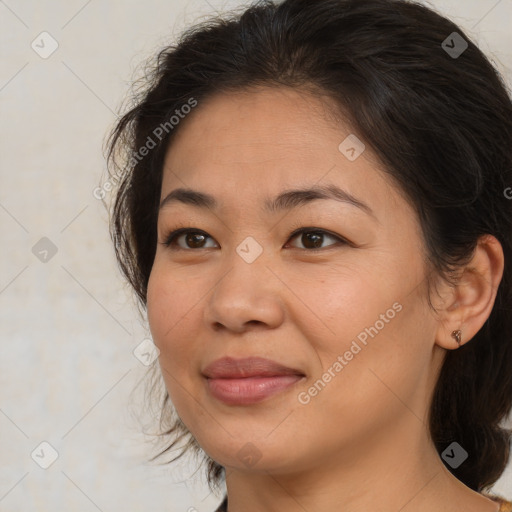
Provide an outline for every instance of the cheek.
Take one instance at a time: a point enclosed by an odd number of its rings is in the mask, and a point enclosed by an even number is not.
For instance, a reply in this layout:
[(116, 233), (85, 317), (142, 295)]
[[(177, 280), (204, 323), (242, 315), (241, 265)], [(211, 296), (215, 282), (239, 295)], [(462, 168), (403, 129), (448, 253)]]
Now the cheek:
[(182, 339), (190, 323), (190, 318), (194, 313), (193, 305), (196, 303), (193, 286), (186, 286), (174, 278), (172, 273), (165, 270), (156, 262), (149, 277), (147, 293), (147, 313), (149, 325), (153, 340), (161, 353), (160, 362), (165, 361), (166, 367), (171, 366), (193, 349), (193, 345), (189, 343), (179, 343), (178, 340)]
[(147, 293), (147, 313), (149, 325), (154, 342), (161, 351), (163, 349), (161, 341), (165, 332), (172, 324), (172, 319), (170, 316), (174, 310), (172, 301), (172, 297), (168, 292), (168, 285), (164, 275), (158, 270), (158, 266), (154, 265), (148, 282)]
[[(428, 308), (422, 294), (420, 266), (401, 272), (397, 266), (379, 267), (334, 269), (331, 276), (322, 276), (315, 287), (310, 284), (308, 300), (318, 312), (322, 321), (315, 322), (319, 330), (296, 319), (305, 332), (321, 366), (316, 366), (308, 385), (319, 379), (333, 383), (326, 384), (336, 396), (344, 396), (344, 400), (336, 400), (337, 407), (348, 412), (354, 406), (368, 407), (372, 404), (397, 401), (393, 391), (399, 396), (409, 397), (426, 377), (429, 366), (435, 327), (428, 314)], [(323, 392), (323, 382), (319, 382), (318, 404), (327, 406), (333, 396)]]
[(186, 328), (187, 318), (186, 314), (190, 307), (179, 291), (183, 289), (179, 283), (169, 277), (169, 272), (162, 271), (159, 266), (155, 263), (149, 279), (147, 293), (147, 313), (150, 330), (154, 342), (160, 351), (159, 364), (164, 382), (173, 404), (179, 410), (183, 410), (186, 399), (192, 388), (193, 366), (188, 362), (193, 360), (192, 354), (197, 350), (188, 338), (186, 343), (183, 342), (184, 328)]
[[(296, 277), (293, 284), (302, 283), (302, 290), (309, 290), (301, 295), (304, 301), (317, 316), (315, 323), (319, 329), (313, 328), (313, 324), (307, 325), (304, 321), (303, 326), (318, 343), (320, 349), (331, 357), (350, 349), (351, 341), (359, 337), (359, 341), (363, 343), (369, 336), (367, 329), (372, 327), (377, 322), (378, 332), (385, 330), (396, 315), (396, 311), (393, 306), (400, 294), (394, 289), (388, 286), (382, 276), (389, 275), (389, 271), (380, 272), (374, 268), (370, 270), (360, 267), (343, 265), (331, 268), (328, 274), (304, 277)], [(385, 315), (386, 324), (380, 318), (381, 313)], [(314, 336), (315, 330), (319, 336)]]
[[(425, 418), (426, 412), (427, 396), (434, 330), (434, 324), (429, 321), (421, 298), (409, 296), (393, 302), (393, 298), (399, 295), (372, 297), (365, 314), (352, 309), (353, 317), (343, 316), (347, 326), (346, 335), (324, 348), (321, 358), (324, 376), (329, 369), (336, 375), (326, 387), (326, 391), (319, 392), (314, 406), (320, 415), (322, 410), (327, 410), (340, 421), (352, 422), (359, 429), (367, 428), (371, 431), (380, 425), (391, 424), (401, 415), (415, 414), (419, 418)], [(323, 379), (321, 375), (314, 376)]]

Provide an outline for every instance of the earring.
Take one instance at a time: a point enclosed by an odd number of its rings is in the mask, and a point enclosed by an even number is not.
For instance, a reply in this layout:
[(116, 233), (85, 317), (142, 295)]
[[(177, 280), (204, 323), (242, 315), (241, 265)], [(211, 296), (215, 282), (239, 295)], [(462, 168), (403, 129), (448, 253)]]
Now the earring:
[(461, 341), (461, 331), (460, 329), (458, 330), (454, 330), (451, 334), (451, 335), (456, 341), (459, 347), (460, 347)]

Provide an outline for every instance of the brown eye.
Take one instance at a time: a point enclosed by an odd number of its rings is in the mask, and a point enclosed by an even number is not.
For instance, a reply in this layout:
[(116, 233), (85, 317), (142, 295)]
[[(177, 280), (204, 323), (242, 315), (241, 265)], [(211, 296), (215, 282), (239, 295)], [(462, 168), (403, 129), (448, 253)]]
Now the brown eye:
[[(213, 240), (209, 235), (202, 231), (185, 228), (181, 228), (172, 232), (168, 235), (162, 244), (174, 250), (190, 250), (217, 247), (216, 243), (209, 246), (206, 245), (208, 239)], [(306, 250), (316, 250), (336, 245), (346, 245), (350, 243), (341, 237), (329, 233), (323, 230), (307, 228), (301, 228), (290, 235), (290, 240), (299, 237), (303, 247), (293, 247)], [(323, 245), (327, 238), (335, 242), (327, 245)]]
[[(322, 230), (315, 230), (304, 228), (292, 234), (291, 239), (300, 237), (300, 241), (304, 247), (299, 247), (297, 248), (312, 249), (319, 249), (331, 246), (337, 243), (346, 244), (347, 242), (340, 237), (330, 234)], [(322, 247), (322, 245), (327, 237), (335, 241), (335, 243)]]
[(301, 243), (303, 243), (306, 248), (318, 248), (322, 246), (324, 236), (322, 233), (312, 232), (303, 232), (301, 236)]
[(185, 240), (185, 243), (190, 247), (195, 248), (202, 247), (205, 241), (206, 236), (200, 233), (195, 233), (191, 232), (193, 233), (187, 233), (183, 235)]
[[(179, 229), (169, 234), (163, 243), (166, 246), (181, 249), (195, 249), (210, 248), (205, 245), (206, 240), (212, 238), (204, 232), (190, 229)], [(177, 242), (181, 239), (184, 239), (184, 246)]]

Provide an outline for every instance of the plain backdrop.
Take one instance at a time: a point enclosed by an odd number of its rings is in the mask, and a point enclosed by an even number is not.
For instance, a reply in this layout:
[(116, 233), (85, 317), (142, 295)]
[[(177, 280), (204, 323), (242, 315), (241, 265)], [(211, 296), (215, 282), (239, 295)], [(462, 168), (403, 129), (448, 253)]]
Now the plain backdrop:
[[(212, 13), (243, 4), (239, 1), (203, 0), (67, 0), (52, 1), (0, 0), (1, 65), (0, 70), (0, 162), (1, 166), (0, 211), (1, 256), (0, 279), (0, 511), (17, 512), (72, 510), (76, 512), (161, 511), (212, 511), (221, 499), (211, 494), (192, 460), (187, 459), (174, 466), (156, 466), (144, 462), (151, 447), (143, 433), (138, 412), (141, 400), (134, 391), (148, 369), (136, 356), (148, 334), (147, 326), (141, 322), (132, 297), (117, 268), (108, 234), (106, 209), (92, 194), (106, 172), (101, 145), (142, 62), (172, 40), (186, 27)], [(458, 23), (476, 41), (511, 84), (512, 80), (512, 0), (437, 0), (432, 5)], [(493, 490), (512, 499), (512, 470), (510, 466)]]

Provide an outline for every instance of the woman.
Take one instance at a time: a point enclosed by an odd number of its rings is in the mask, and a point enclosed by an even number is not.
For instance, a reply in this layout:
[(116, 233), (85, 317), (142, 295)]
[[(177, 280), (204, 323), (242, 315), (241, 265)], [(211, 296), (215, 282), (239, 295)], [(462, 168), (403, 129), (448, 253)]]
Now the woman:
[(458, 26), (424, 6), (401, 0), (286, 0), (282, 3), (258, 2), (240, 14), (197, 25), (160, 53), (148, 87), (115, 127), (108, 145), (111, 170), (120, 181), (112, 213), (112, 234), (120, 267), (146, 310), (166, 390), (161, 416), (173, 443), (206, 454), (210, 486), (226, 481), (227, 495), (217, 511), (241, 512), (342, 510), (508, 512), (512, 505), (489, 491), (508, 463), (511, 432), (503, 426), (512, 406), (512, 150), (512, 102), (497, 71)]

